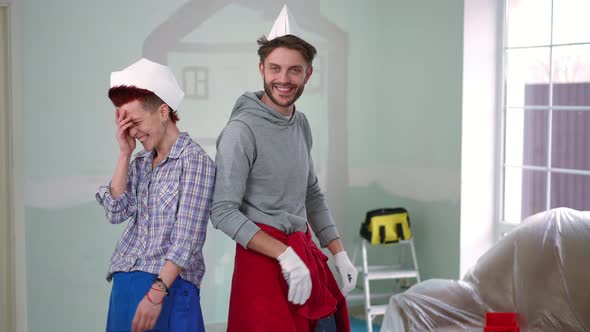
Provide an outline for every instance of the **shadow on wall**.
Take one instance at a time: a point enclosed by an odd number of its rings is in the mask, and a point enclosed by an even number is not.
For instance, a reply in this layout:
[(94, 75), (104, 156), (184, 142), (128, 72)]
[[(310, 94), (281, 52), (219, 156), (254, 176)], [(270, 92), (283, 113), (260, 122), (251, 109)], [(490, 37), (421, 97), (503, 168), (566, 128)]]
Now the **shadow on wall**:
[[(227, 121), (230, 108), (216, 110), (219, 104), (217, 98), (208, 100), (224, 91), (235, 90), (236, 94), (230, 97), (232, 102), (245, 90), (260, 89), (259, 76), (250, 86), (241, 86), (236, 77), (253, 77), (248, 70), (228, 75), (228, 64), (244, 63), (244, 57), (255, 56), (256, 52), (254, 41), (269, 29), (283, 4), (272, 0), (232, 1), (228, 0), (206, 1), (187, 1), (173, 13), (168, 20), (159, 25), (146, 39), (143, 46), (143, 56), (168, 65), (178, 74), (186, 94), (184, 108), (209, 110), (207, 116), (199, 118), (201, 128), (212, 128), (211, 132), (204, 135), (202, 129), (193, 136), (199, 144), (213, 146), (217, 136)], [(346, 186), (348, 178), (347, 168), (342, 166), (348, 164), (347, 139), (347, 106), (345, 98), (348, 86), (348, 34), (320, 13), (320, 2), (313, 0), (286, 1), (300, 26), (309, 37), (308, 41), (315, 45), (324, 60), (322, 70), (329, 81), (318, 88), (319, 97), (328, 108), (315, 111), (327, 113), (327, 120), (324, 126), (328, 134), (326, 138), (328, 143), (333, 142), (323, 153), (327, 154), (325, 165), (316, 163), (317, 172), (326, 175), (322, 182), (327, 194), (335, 220), (346, 220)], [(250, 32), (246, 34), (236, 31), (236, 17), (262, 17), (264, 24), (262, 30), (254, 30), (247, 24), (243, 24), (241, 31)], [(251, 68), (256, 69), (257, 60), (253, 60)], [(219, 59), (229, 59), (227, 63), (218, 63)], [(320, 170), (339, 170), (324, 173)], [(235, 40), (228, 40), (228, 36), (232, 36)]]
[[(269, 0), (232, 1), (228, 0), (194, 1), (186, 2), (150, 33), (143, 44), (143, 57), (168, 65), (173, 70), (186, 94), (182, 107), (189, 112), (184, 112), (181, 124), (210, 155), (214, 156), (216, 138), (225, 125), (236, 98), (244, 92), (262, 89), (258, 68), (256, 39), (268, 32), (283, 3)], [(285, 1), (306, 35), (307, 40), (316, 46), (320, 57), (314, 63), (321, 66), (321, 70), (315, 70), (314, 75), (307, 86), (300, 105), (312, 124), (314, 139), (313, 157), (315, 161), (315, 167), (330, 204), (331, 210), (337, 223), (346, 220), (348, 169), (342, 166), (348, 164), (347, 123), (346, 99), (341, 97), (347, 95), (348, 81), (348, 35), (320, 13), (320, 3), (313, 0)], [(211, 301), (214, 306), (204, 306), (204, 315), (211, 324), (224, 322), (227, 317), (227, 306), (233, 268), (234, 243), (222, 233), (209, 227), (208, 238), (205, 244), (204, 253), (208, 269), (202, 287), (202, 300)], [(236, 17), (244, 18), (236, 23)]]
[[(103, 213), (97, 207), (93, 194), (98, 186), (108, 181), (111, 170), (106, 175), (53, 177), (47, 180), (30, 178), (26, 180), (27, 261), (29, 296), (29, 313), (34, 321), (31, 325), (60, 326), (55, 317), (64, 317), (58, 308), (72, 308), (77, 319), (59, 328), (65, 331), (80, 329), (76, 326), (80, 321), (89, 322), (93, 326), (103, 326), (110, 285), (104, 279), (108, 258), (125, 225), (105, 226)], [(256, 90), (262, 87), (258, 72), (255, 40), (269, 30), (283, 3), (269, 0), (221, 1), (195, 1), (186, 1), (147, 36), (143, 44), (143, 56), (170, 66), (186, 93), (179, 124), (213, 157), (215, 152), (215, 139), (225, 124), (235, 99), (246, 90)], [(348, 34), (321, 14), (319, 2), (311, 0), (286, 1), (301, 27), (319, 52), (321, 68), (312, 78), (302, 101), (304, 111), (312, 123), (314, 138), (314, 155), (316, 171), (324, 176), (320, 180), (327, 194), (331, 209), (338, 224), (347, 220), (348, 186), (348, 151), (346, 98), (348, 86)], [(233, 267), (234, 242), (222, 233), (209, 228), (204, 250), (207, 272), (203, 281), (202, 301), (211, 304), (203, 307), (205, 319), (211, 324), (224, 322), (227, 318), (227, 306), (229, 302), (229, 288)], [(38, 298), (55, 299), (59, 288), (42, 288), (43, 280), (61, 280), (63, 271), (72, 266), (88, 268), (68, 280), (73, 291), (60, 298), (57, 305), (44, 309)], [(92, 290), (94, 296), (83, 296), (88, 290)], [(49, 253), (58, 253), (57, 258), (49, 257)], [(55, 187), (60, 189), (59, 195), (55, 195)]]

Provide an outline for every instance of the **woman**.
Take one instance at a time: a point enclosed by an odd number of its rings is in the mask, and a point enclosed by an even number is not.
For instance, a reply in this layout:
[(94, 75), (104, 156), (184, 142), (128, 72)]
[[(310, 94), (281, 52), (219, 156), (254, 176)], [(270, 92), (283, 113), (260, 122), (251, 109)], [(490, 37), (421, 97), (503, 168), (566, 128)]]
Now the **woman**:
[[(178, 118), (176, 111), (184, 95), (169, 68), (142, 58), (122, 71), (112, 73), (109, 97), (115, 106), (115, 119), (119, 149), (119, 156), (110, 185), (101, 187), (95, 197), (105, 210), (106, 216), (110, 223), (117, 224), (130, 220), (117, 245), (111, 259), (107, 280), (113, 280), (106, 331), (144, 331), (154, 329), (161, 331), (205, 331), (199, 300), (199, 288), (205, 269), (202, 251), (210, 209), (215, 169), (214, 164), (202, 148), (191, 139), (187, 133), (181, 133), (176, 125)], [(145, 149), (131, 158), (137, 139)]]

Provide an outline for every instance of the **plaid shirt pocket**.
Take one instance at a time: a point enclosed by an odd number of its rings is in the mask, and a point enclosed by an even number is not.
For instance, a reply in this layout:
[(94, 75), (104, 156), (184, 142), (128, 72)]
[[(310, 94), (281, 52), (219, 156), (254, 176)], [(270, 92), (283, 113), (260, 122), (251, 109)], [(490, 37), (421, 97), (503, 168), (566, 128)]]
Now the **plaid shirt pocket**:
[(179, 193), (179, 184), (175, 182), (171, 182), (169, 183), (163, 183), (159, 185), (158, 192), (157, 200), (157, 205), (159, 205), (163, 211), (167, 211), (172, 206), (174, 202), (178, 203)]

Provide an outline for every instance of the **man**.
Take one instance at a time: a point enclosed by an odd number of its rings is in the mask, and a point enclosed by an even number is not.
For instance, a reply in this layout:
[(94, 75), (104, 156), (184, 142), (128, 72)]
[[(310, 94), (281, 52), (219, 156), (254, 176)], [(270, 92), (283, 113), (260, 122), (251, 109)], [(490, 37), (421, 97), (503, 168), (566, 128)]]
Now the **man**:
[[(259, 69), (264, 82), (264, 91), (254, 93), (246, 92), (238, 99), (228, 123), (218, 138), (216, 159), (217, 169), (211, 219), (214, 227), (220, 229), (237, 241), (227, 331), (314, 331), (319, 319), (335, 314), (338, 331), (349, 331), (350, 327), (344, 295), (355, 287), (357, 272), (344, 250), (313, 168), (310, 151), (312, 143), (310, 127), (304, 114), (296, 110), (295, 105), (313, 71), (312, 62), (316, 52), (314, 47), (299, 37), (297, 25), (285, 5), (267, 38), (258, 39), (260, 60)], [(327, 265), (328, 259), (311, 239), (308, 222), (322, 246), (327, 247), (334, 257), (336, 267), (341, 277), (341, 291)]]

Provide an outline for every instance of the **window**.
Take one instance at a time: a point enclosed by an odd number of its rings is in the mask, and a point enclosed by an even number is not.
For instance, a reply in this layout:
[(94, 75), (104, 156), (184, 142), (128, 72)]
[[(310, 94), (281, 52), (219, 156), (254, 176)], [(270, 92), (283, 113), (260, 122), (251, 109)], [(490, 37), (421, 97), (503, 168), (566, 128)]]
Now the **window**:
[(193, 67), (187, 67), (183, 69), (183, 87), (187, 98), (204, 100), (208, 99), (209, 95), (209, 72), (208, 67), (200, 66), (195, 66)]
[(590, 10), (590, 0), (506, 0), (504, 63), (504, 88), (503, 99), (504, 143), (502, 163), (503, 189), (501, 214), (503, 223), (515, 224), (530, 215), (553, 208), (563, 206), (581, 210), (590, 210), (590, 20), (586, 17)]

